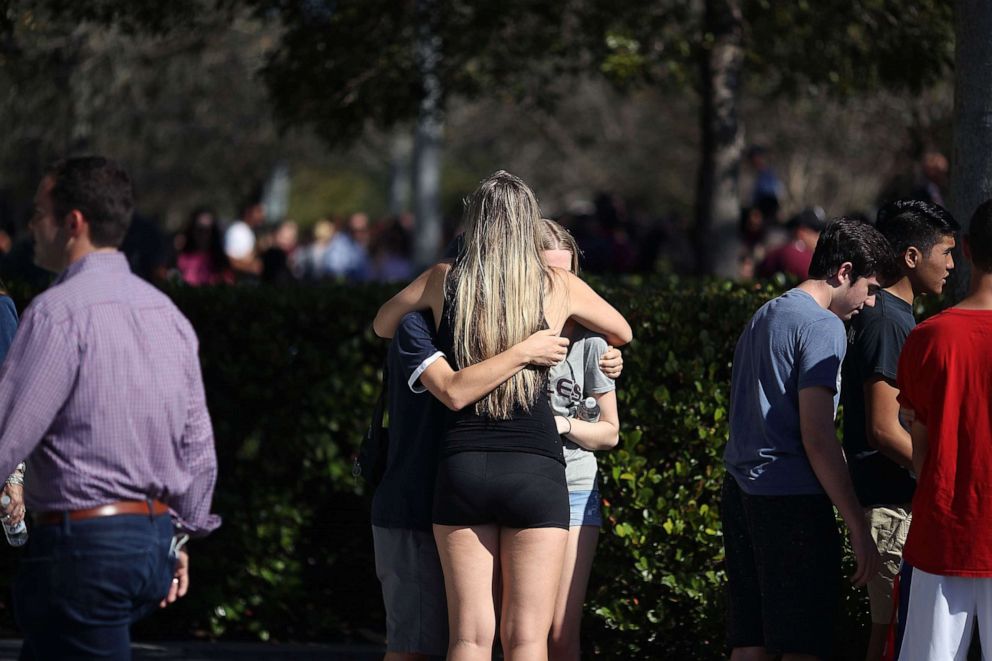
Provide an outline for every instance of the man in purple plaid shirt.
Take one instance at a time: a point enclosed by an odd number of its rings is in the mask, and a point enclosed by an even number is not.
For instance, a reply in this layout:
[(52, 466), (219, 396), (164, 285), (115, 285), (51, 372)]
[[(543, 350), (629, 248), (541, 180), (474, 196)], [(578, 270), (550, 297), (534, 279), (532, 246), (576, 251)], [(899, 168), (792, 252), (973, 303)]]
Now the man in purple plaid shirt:
[(165, 295), (132, 274), (124, 255), (117, 250), (128, 228), (133, 207), (131, 180), (117, 164), (101, 157), (72, 158), (53, 165), (40, 183), (30, 226), (35, 239), (35, 263), (60, 275), (53, 286), (36, 298), (27, 310), (0, 373), (0, 474), (7, 475), (27, 456), (26, 504), (35, 521), (14, 587), (16, 618), (25, 638), (21, 659), (130, 659), (129, 624), (184, 595), (188, 587), (188, 557), (179, 540), (208, 534), (221, 523), (209, 510), (217, 472), (212, 428), (206, 406), (195, 333), (189, 323)]

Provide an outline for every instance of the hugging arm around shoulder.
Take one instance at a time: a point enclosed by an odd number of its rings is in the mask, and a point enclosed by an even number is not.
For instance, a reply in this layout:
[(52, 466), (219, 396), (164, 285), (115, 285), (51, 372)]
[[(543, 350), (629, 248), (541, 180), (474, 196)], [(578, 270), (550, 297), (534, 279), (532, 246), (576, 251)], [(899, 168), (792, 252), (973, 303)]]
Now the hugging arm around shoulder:
[(556, 273), (563, 278), (566, 285), (569, 316), (587, 329), (602, 334), (610, 345), (621, 346), (630, 342), (633, 338), (632, 328), (623, 315), (582, 280), (570, 272), (556, 269)]
[(390, 368), (398, 371), (404, 383), (415, 393), (428, 392), (451, 410), (459, 410), (479, 399), (508, 378), (513, 373), (527, 364), (511, 350), (494, 358), (458, 371), (453, 370), (442, 351), (437, 346), (436, 333), (431, 325), (430, 315), (420, 312), (406, 314), (402, 319), (389, 349)]
[(449, 409), (453, 411), (458, 411), (474, 403), (496, 388), (516, 372), (528, 364), (516, 357), (511, 349), (495, 357), (460, 370), (453, 370), (447, 360), (442, 356), (431, 364), (421, 375), (420, 380), (426, 389)]
[(557, 362), (565, 357), (568, 340), (558, 336), (549, 330), (541, 330), (493, 357), (455, 371), (443, 356), (423, 371), (420, 378), (423, 385), (436, 397), (450, 409), (457, 411), (483, 398), (522, 369), (530, 365), (549, 365)]
[(432, 307), (432, 297), (439, 296), (449, 264), (442, 262), (433, 266), (422, 273), (413, 281), (380, 307), (373, 322), (373, 329), (377, 336), (386, 339), (392, 338), (405, 314), (417, 310), (424, 310)]

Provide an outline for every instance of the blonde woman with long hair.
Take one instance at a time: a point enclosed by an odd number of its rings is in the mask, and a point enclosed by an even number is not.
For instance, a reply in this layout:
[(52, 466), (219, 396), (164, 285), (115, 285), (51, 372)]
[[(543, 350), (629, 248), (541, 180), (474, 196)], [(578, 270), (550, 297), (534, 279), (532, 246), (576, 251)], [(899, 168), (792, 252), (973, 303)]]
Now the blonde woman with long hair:
[[(493, 595), (494, 575), (502, 573), (500, 635), (506, 661), (545, 661), (548, 657), (548, 640), (568, 534), (569, 506), (561, 441), (546, 393), (547, 370), (528, 367), (478, 401), (451, 416), (442, 447), (434, 500), (434, 531), (444, 573), (449, 613), (449, 661), (490, 661), (497, 620)], [(569, 318), (606, 336), (612, 344), (624, 344), (631, 339), (631, 328), (618, 312), (571, 272), (547, 266), (540, 253), (543, 238), (540, 209), (533, 193), (519, 178), (501, 171), (483, 181), (468, 203), (465, 220), (465, 240), (454, 265), (437, 264), (382, 307), (373, 325), (379, 336), (390, 337), (399, 320), (410, 310), (431, 308), (438, 323), (438, 345), (458, 368), (482, 362), (544, 327), (559, 332)]]

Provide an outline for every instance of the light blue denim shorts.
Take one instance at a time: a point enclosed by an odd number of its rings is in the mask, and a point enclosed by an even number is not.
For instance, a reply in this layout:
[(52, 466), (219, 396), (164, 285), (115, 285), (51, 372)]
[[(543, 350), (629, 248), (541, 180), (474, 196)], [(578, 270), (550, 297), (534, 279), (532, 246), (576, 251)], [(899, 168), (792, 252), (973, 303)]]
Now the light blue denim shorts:
[(582, 491), (569, 491), (570, 513), (570, 527), (577, 526), (602, 526), (601, 498), (598, 490), (586, 490)]

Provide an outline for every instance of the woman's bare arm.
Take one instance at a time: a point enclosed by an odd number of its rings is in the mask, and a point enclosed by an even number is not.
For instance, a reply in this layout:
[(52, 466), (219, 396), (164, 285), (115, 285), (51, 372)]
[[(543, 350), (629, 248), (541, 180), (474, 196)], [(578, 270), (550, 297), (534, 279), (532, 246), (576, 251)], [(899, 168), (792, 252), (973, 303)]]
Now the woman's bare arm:
[(401, 320), (408, 312), (432, 308), (437, 320), (441, 304), (440, 298), (445, 274), (450, 266), (443, 263), (433, 266), (425, 271), (412, 282), (381, 306), (373, 322), (373, 329), (377, 336), (388, 340), (394, 335)]
[(596, 399), (600, 407), (600, 418), (595, 422), (589, 422), (569, 417), (570, 431), (564, 436), (585, 449), (593, 451), (613, 449), (617, 444), (619, 439), (619, 424), (616, 391), (608, 391), (608, 392), (590, 395)]
[(552, 330), (542, 330), (494, 357), (456, 371), (452, 368), (445, 358), (438, 359), (427, 368), (420, 377), (420, 381), (427, 390), (450, 409), (457, 411), (479, 400), (528, 365), (552, 366), (565, 359), (569, 342), (567, 338), (560, 337)]
[[(554, 269), (556, 276), (552, 299), (564, 296), (564, 302), (555, 306), (556, 310), (565, 311), (565, 318), (570, 317), (586, 328), (604, 335), (608, 344), (618, 346), (629, 343), (633, 337), (631, 326), (619, 312), (582, 280), (573, 274), (562, 269)], [(564, 318), (553, 320), (559, 323), (564, 323)]]

